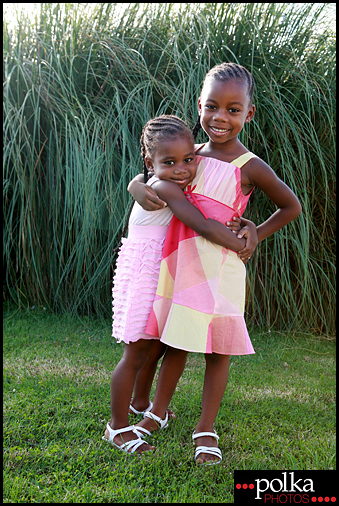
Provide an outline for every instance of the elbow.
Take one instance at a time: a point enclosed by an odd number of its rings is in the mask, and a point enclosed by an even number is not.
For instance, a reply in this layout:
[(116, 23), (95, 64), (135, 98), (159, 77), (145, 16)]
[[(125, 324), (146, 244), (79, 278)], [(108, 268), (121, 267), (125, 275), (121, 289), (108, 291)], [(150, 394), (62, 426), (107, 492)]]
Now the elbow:
[(215, 236), (208, 222), (210, 220), (206, 219), (205, 219), (199, 223), (199, 225), (194, 227), (195, 232), (199, 235), (212, 242), (214, 242)]
[(298, 217), (302, 212), (302, 207), (299, 201), (300, 200), (295, 199), (297, 200), (291, 205), (290, 205), (288, 209), (286, 209), (287, 213), (286, 216), (288, 216), (289, 221), (292, 221)]
[(294, 217), (293, 219), (297, 218), (302, 212), (302, 207), (299, 201), (298, 201), (295, 207)]

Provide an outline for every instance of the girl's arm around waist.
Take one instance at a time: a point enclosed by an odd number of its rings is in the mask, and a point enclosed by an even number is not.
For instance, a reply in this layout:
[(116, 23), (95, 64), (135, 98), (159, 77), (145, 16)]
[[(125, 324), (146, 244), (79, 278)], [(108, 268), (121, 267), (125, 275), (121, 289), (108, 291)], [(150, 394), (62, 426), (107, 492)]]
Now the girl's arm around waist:
[(175, 183), (163, 180), (153, 184), (160, 198), (166, 202), (176, 217), (187, 226), (206, 239), (214, 243), (230, 249), (234, 251), (238, 251), (244, 248), (246, 240), (242, 238), (238, 239), (235, 234), (224, 225), (216, 220), (210, 219), (206, 219), (198, 209), (188, 201), (180, 187)]

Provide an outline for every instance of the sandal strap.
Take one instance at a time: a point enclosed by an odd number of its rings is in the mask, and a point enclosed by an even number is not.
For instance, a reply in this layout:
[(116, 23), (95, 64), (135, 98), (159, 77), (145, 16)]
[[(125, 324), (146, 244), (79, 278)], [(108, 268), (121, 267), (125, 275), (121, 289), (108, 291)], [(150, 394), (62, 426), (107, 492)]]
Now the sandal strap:
[(123, 450), (130, 453), (134, 453), (141, 445), (145, 444), (145, 441), (138, 437), (138, 439), (133, 439), (119, 446), (120, 445), (115, 445), (118, 446)]
[(210, 436), (214, 438), (218, 441), (219, 439), (219, 437), (215, 431), (211, 432), (203, 432), (195, 433), (195, 431), (194, 430), (192, 437), (193, 440), (200, 437), (206, 436)]
[(201, 453), (203, 453), (213, 455), (219, 457), (220, 461), (222, 460), (222, 454), (220, 449), (216, 447), (198, 446), (195, 451), (195, 461)]
[[(106, 427), (109, 433), (109, 440), (105, 436), (101, 437), (106, 441), (111, 443), (118, 448), (126, 452), (130, 453), (134, 453), (140, 446), (144, 444), (149, 444), (141, 438), (139, 432), (134, 425), (123, 428), (118, 429), (114, 430), (110, 426), (108, 422)], [(120, 434), (131, 431), (137, 435), (138, 437), (122, 444), (118, 445), (113, 441), (116, 435)]]
[(162, 419), (153, 413), (149, 411), (146, 411), (144, 414), (144, 418), (147, 417), (154, 420), (160, 427), (160, 429), (166, 428), (168, 425), (168, 413), (166, 410), (166, 414), (164, 419)]
[(117, 435), (125, 432), (132, 431), (134, 432), (135, 427), (134, 425), (123, 428), (113, 430), (110, 426), (108, 422), (106, 427), (109, 433), (109, 437), (108, 441), (113, 443), (113, 440), (116, 436)]
[(153, 405), (152, 401), (150, 401), (149, 406), (145, 409), (147, 410), (140, 411), (136, 410), (132, 405), (131, 403), (129, 407), (133, 413), (137, 415), (143, 415), (146, 411), (150, 411), (152, 409)]
[(144, 438), (145, 436), (146, 435), (151, 436), (151, 432), (146, 429), (146, 428), (138, 426), (135, 426), (135, 430), (134, 431), (140, 438)]

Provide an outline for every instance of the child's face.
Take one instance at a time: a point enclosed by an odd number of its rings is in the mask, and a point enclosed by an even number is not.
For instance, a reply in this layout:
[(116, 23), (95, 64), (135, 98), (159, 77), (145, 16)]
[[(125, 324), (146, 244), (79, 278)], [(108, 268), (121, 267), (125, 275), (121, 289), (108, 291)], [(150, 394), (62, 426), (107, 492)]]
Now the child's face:
[(237, 137), (243, 127), (245, 122), (249, 122), (253, 118), (255, 111), (255, 106), (251, 104), (247, 92), (247, 86), (238, 79), (232, 79), (226, 82), (216, 80), (212, 79), (205, 84), (201, 96), (198, 100), (198, 108), (200, 115), (200, 122), (202, 127), (209, 137), (211, 142), (219, 144), (223, 143)]
[(197, 166), (194, 150), (194, 145), (191, 139), (185, 136), (174, 139), (160, 142), (152, 157), (145, 156), (145, 160), (148, 170), (154, 170), (155, 175), (162, 180), (168, 180), (176, 183), (183, 189), (194, 179)]

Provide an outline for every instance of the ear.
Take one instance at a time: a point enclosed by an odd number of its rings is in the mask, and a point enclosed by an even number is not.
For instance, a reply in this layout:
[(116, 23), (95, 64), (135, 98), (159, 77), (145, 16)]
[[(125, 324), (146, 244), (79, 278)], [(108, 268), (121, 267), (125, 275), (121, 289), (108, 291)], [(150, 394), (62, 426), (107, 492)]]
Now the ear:
[(198, 112), (200, 116), (201, 113), (201, 99), (199, 96), (198, 101)]
[(145, 162), (146, 166), (149, 171), (153, 171), (153, 163), (151, 159), (149, 157), (145, 156)]
[(245, 122), (248, 123), (252, 120), (255, 114), (255, 107), (252, 103), (251, 107), (250, 107), (246, 117)]

